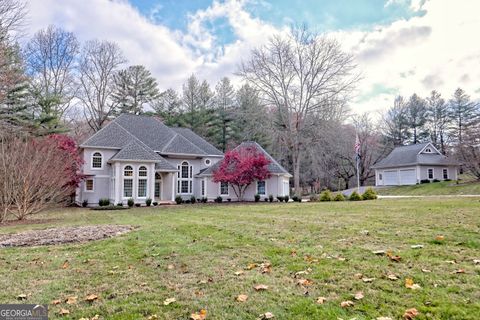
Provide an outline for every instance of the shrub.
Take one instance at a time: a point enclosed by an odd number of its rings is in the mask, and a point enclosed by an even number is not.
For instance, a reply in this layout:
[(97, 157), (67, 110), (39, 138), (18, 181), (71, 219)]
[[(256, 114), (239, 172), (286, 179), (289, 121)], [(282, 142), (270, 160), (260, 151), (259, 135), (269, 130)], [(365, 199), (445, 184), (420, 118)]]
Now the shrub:
[(83, 207), (87, 207), (88, 205), (88, 201), (86, 198), (84, 201), (83, 199), (82, 206)]
[(284, 197), (282, 196), (277, 196), (277, 200), (280, 202), (283, 202), (284, 201)]
[(204, 197), (201, 199), (202, 203), (207, 203), (208, 199), (207, 197)]
[(131, 198), (129, 198), (127, 202), (128, 207), (133, 207), (134, 203), (134, 200)]
[(157, 206), (158, 205), (158, 201), (157, 203), (156, 201), (152, 203), (154, 205), (152, 206)]
[(437, 183), (435, 182), (440, 182), (440, 180), (438, 179), (433, 179), (432, 182)]
[(289, 195), (285, 195), (287, 196), (284, 196), (284, 199), (285, 203), (288, 203), (290, 199)]
[(273, 202), (274, 198), (273, 195), (270, 195), (268, 196), (269, 202)]
[(330, 190), (327, 189), (323, 191), (320, 195), (319, 200), (323, 202), (326, 201), (332, 201), (332, 195), (330, 191)]
[(342, 193), (338, 193), (334, 198), (333, 200), (336, 201), (345, 201), (345, 198), (343, 194)]
[(117, 205), (118, 206), (108, 205), (110, 206), (94, 207), (90, 209), (92, 210), (96, 210), (100, 211), (109, 210), (126, 210), (130, 208), (125, 207), (121, 207)]
[(350, 201), (359, 201), (363, 200), (361, 195), (359, 194), (355, 191), (353, 191), (349, 198)]
[(444, 181), (452, 181), (452, 179), (446, 178), (448, 179), (444, 179)]
[(311, 202), (315, 202), (319, 201), (319, 196), (317, 194), (314, 194), (310, 195), (310, 200)]
[(428, 179), (423, 179), (419, 182), (422, 184), (426, 183), (430, 183), (430, 180)]
[(377, 195), (373, 188), (367, 188), (365, 192), (364, 192), (362, 196), (363, 200), (373, 200), (377, 199)]
[(233, 200), (231, 198), (227, 198), (227, 201), (230, 202)]
[(137, 207), (140, 207), (142, 205), (139, 203), (135, 203), (136, 208)]
[(267, 202), (270, 200), (268, 198), (264, 198), (264, 201)]
[(147, 207), (151, 206), (152, 202), (152, 199), (151, 198), (147, 198), (145, 202)]
[(216, 203), (222, 203), (223, 202), (223, 198), (220, 196), (218, 196), (215, 200)]
[(254, 200), (255, 202), (259, 202), (260, 200), (260, 195), (259, 194), (255, 194), (254, 196)]
[(117, 203), (117, 207), (123, 207), (123, 203), (122, 202), (118, 202), (120, 203)]
[(189, 199), (182, 201), (187, 204), (190, 204), (191, 202), (191, 200)]
[(181, 196), (176, 196), (175, 199), (176, 204), (182, 204), (183, 202), (183, 200)]
[(292, 197), (292, 199), (294, 202), (298, 202), (298, 199), (299, 197), (295, 195)]
[(190, 201), (191, 204), (195, 204), (196, 202), (196, 197), (195, 196), (191, 196)]
[(99, 206), (109, 206), (110, 204), (110, 200), (107, 198), (101, 198), (103, 199), (99, 199)]

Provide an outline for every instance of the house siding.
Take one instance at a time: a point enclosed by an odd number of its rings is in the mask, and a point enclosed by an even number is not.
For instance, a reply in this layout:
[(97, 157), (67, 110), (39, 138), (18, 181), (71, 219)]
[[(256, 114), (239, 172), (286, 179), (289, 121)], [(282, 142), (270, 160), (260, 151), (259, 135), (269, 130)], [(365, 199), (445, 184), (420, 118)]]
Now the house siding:
[(419, 165), (420, 171), (420, 180), (424, 180), (429, 179), (428, 176), (428, 169), (432, 168), (433, 170), (434, 175), (433, 179), (444, 180), (443, 177), (443, 169), (447, 167), (448, 171), (449, 179), (453, 180), (457, 180), (457, 170), (456, 166), (437, 166), (421, 165), (420, 167)]

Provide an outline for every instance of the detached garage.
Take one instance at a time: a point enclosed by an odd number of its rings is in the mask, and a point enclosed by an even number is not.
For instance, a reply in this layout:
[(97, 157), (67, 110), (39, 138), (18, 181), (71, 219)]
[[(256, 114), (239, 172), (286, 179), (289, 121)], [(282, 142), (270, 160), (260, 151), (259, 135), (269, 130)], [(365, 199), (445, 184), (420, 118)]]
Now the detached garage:
[(422, 180), (456, 180), (458, 164), (453, 160), (443, 155), (430, 143), (412, 145), (397, 147), (385, 158), (373, 166), (375, 170), (376, 180), (376, 186), (413, 185), (418, 183)]

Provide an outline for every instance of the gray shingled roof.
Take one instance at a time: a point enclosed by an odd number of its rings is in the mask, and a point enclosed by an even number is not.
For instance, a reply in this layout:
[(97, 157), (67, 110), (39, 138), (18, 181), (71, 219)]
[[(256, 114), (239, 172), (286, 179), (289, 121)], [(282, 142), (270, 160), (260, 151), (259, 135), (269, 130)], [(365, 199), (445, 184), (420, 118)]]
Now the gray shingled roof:
[[(243, 142), (232, 150), (234, 150), (245, 147), (252, 147), (264, 154), (265, 157), (270, 160), (268, 167), (269, 171), (273, 174), (287, 175), (291, 177), (291, 174), (276, 161), (271, 155), (266, 152), (266, 150), (257, 143), (252, 141)], [(198, 176), (207, 176), (212, 175), (215, 170), (220, 166), (221, 160), (213, 165), (199, 172)]]
[(110, 160), (114, 161), (115, 160), (135, 160), (156, 161), (160, 161), (164, 159), (152, 150), (151, 149), (132, 139), (130, 143), (125, 146), (113, 156)]
[(210, 155), (217, 155), (222, 156), (223, 154), (211, 144), (188, 129), (178, 128), (170, 128), (165, 125), (158, 119), (154, 117), (123, 114), (81, 144), (81, 147), (91, 147), (122, 148), (133, 140), (137, 140), (141, 142), (152, 150), (164, 154), (187, 154), (203, 156)]
[(371, 167), (376, 169), (385, 168), (401, 167), (415, 165), (459, 165), (456, 161), (445, 156), (437, 153), (431, 154), (424, 154), (426, 153), (419, 154), (429, 143), (422, 143), (413, 145), (396, 147), (387, 157)]

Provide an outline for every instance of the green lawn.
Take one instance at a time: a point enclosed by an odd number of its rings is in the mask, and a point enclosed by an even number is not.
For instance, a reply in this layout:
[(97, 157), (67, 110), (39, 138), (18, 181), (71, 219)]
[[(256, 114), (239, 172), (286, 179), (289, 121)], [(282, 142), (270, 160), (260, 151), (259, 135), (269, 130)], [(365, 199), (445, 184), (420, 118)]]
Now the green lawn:
[(470, 181), (466, 182), (462, 182), (458, 184), (454, 181), (444, 181), (432, 183), (422, 184), (408, 186), (404, 186), (380, 188), (377, 189), (377, 193), (381, 195), (411, 195), (415, 196), (434, 195), (480, 195), (480, 182), (476, 181), (477, 182)]
[[(261, 313), (272, 312), (276, 319), (375, 319), (382, 316), (400, 320), (406, 308), (416, 308), (420, 313), (416, 319), (478, 319), (480, 312), (480, 265), (475, 265), (473, 259), (480, 259), (480, 199), (439, 199), (382, 200), (358, 202), (322, 203), (190, 205), (155, 208), (142, 208), (120, 211), (93, 211), (82, 209), (65, 209), (46, 213), (36, 217), (59, 219), (48, 224), (0, 227), (0, 234), (61, 225), (124, 224), (139, 226), (136, 230), (120, 237), (87, 243), (45, 247), (0, 249), (0, 303), (18, 303), (17, 295), (27, 294), (26, 303), (49, 303), (53, 300), (77, 296), (78, 303), (70, 305), (64, 303), (49, 306), (51, 319), (59, 318), (58, 311), (62, 308), (69, 309), (72, 320), (97, 315), (105, 319), (145, 319), (155, 314), (158, 319), (189, 319), (191, 313), (207, 309), (207, 319), (256, 319)], [(391, 261), (388, 257), (372, 254), (374, 250), (390, 250), (401, 257), (400, 262)], [(271, 273), (262, 273), (258, 267), (247, 271), (248, 264), (272, 263)], [(410, 278), (422, 288), (414, 291), (405, 287), (405, 278)], [(92, 293), (99, 295), (99, 300), (92, 303), (84, 301), (85, 296)], [(300, 278), (311, 279), (314, 283), (306, 287), (296, 284)], [(268, 290), (256, 292), (252, 287), (259, 284), (268, 285)], [(342, 309), (340, 302), (354, 300), (354, 306)], [(249, 295), (246, 302), (234, 301), (239, 294)], [(352, 296), (362, 290), (364, 298), (357, 301)], [(166, 306), (162, 302), (168, 298), (175, 298), (176, 302)], [(315, 303), (319, 296), (328, 298), (323, 305)], [(295, 272), (309, 270), (307, 274), (294, 278)], [(396, 281), (386, 278), (391, 272), (400, 278)], [(436, 235), (444, 235), (445, 241), (435, 241)], [(423, 249), (411, 249), (416, 244), (424, 245)], [(61, 268), (65, 260), (69, 261), (69, 268)], [(363, 282), (362, 278), (374, 278), (373, 282)], [(245, 271), (241, 276), (234, 275), (239, 270)], [(465, 273), (453, 273), (462, 268)]]

